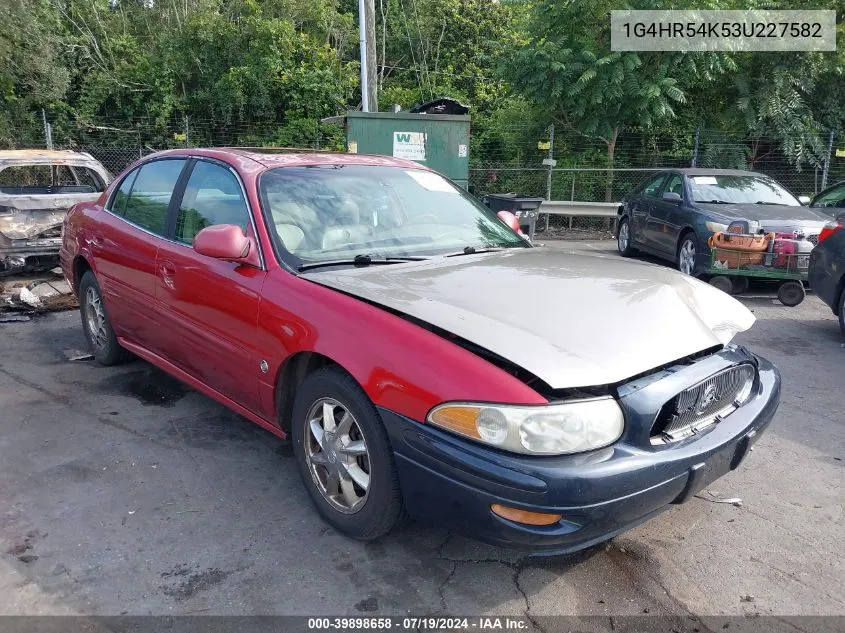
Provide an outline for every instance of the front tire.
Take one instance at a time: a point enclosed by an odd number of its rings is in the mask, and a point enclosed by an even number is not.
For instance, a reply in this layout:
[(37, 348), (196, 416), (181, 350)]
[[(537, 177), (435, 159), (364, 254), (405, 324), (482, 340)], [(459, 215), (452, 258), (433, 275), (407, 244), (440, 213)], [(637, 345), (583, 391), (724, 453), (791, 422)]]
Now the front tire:
[(842, 335), (845, 336), (845, 288), (840, 294), (839, 305), (839, 322)]
[(105, 366), (109, 366), (125, 362), (130, 355), (119, 344), (110, 323), (99, 285), (93, 272), (89, 270), (84, 273), (80, 281), (79, 292), (79, 300), (83, 329), (91, 352), (97, 362)]
[(309, 375), (298, 388), (294, 402), (291, 429), (293, 450), (300, 476), (320, 515), (336, 530), (355, 539), (373, 540), (384, 536), (396, 526), (402, 516), (402, 501), (398, 477), (389, 440), (377, 410), (359, 385), (339, 367), (325, 367)]
[(696, 276), (696, 264), (698, 252), (698, 241), (695, 233), (689, 232), (682, 236), (678, 247), (676, 259), (676, 266), (679, 271), (687, 275)]
[(631, 245), (631, 233), (629, 220), (626, 218), (622, 218), (619, 223), (617, 230), (617, 246), (619, 254), (623, 257), (629, 257), (634, 255), (637, 251)]

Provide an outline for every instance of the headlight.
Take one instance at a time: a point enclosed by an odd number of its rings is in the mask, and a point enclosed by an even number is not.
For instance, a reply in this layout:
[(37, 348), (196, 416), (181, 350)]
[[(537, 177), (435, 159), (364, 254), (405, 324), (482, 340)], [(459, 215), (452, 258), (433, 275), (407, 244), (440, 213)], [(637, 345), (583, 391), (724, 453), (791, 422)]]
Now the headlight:
[(711, 221), (706, 221), (705, 225), (708, 230), (714, 233), (719, 232), (727, 232), (728, 228), (727, 224)]
[(433, 425), (497, 448), (518, 453), (551, 455), (575, 453), (598, 449), (613, 443), (621, 436), (624, 426), (624, 418), (620, 407), (612, 397), (601, 398), (540, 406), (519, 406), (465, 403), (449, 403), (438, 406), (431, 410), (427, 419)]

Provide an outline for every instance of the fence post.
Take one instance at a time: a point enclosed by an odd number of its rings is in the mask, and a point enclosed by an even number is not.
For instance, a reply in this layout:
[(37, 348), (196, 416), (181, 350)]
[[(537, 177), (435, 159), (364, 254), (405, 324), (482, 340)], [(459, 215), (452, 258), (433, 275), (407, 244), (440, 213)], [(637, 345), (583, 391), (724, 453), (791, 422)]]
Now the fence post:
[[(552, 183), (554, 163), (554, 142), (555, 126), (553, 122), (548, 128), (550, 143), (548, 154), (549, 163), (547, 177), (547, 183), (546, 200), (552, 200)], [(550, 214), (546, 213), (544, 230), (549, 230)]]
[(697, 167), (699, 149), (700, 137), (700, 127), (696, 129), (693, 154), (691, 164), (693, 168)]
[(190, 147), (189, 135), (190, 131), (189, 124), (189, 119), (186, 114), (184, 117), (184, 123), (185, 143), (185, 147)]
[(830, 162), (831, 156), (833, 149), (834, 133), (835, 132), (831, 131), (829, 137), (829, 142), (826, 156), (824, 162), (822, 177), (821, 188), (822, 192), (826, 188)]
[(43, 126), (44, 127), (45, 143), (46, 147), (51, 150), (53, 149), (52, 134), (52, 129), (51, 125), (47, 120), (45, 111), (42, 107), (41, 111)]

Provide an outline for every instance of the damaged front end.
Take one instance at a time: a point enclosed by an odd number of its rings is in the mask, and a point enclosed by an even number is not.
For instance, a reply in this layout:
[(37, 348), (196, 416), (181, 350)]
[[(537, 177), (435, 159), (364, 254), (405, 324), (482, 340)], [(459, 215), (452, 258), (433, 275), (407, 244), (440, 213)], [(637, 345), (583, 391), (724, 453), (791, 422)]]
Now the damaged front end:
[(112, 178), (107, 170), (88, 153), (60, 150), (1, 150), (0, 155), (0, 276), (16, 273), (50, 269), (57, 265), (63, 222), (69, 209), (80, 202), (96, 201)]
[[(52, 196), (50, 200), (35, 200), (43, 196), (0, 196), (0, 275), (53, 268), (57, 265), (61, 236), (62, 224), (68, 208), (79, 201)], [(54, 208), (39, 208), (48, 205)]]

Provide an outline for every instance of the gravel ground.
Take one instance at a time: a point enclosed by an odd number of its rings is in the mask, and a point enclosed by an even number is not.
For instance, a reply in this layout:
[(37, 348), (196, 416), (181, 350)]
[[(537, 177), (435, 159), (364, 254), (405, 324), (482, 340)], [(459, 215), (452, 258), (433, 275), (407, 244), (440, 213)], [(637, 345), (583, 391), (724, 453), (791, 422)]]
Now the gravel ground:
[[(138, 360), (113, 369), (66, 359), (65, 350), (85, 349), (77, 311), (42, 315), (29, 322), (0, 324), (3, 346), (0, 365), (0, 614), (336, 614), (527, 614), (541, 626), (544, 615), (796, 615), (845, 615), (843, 524), (844, 409), (842, 392), (845, 346), (831, 311), (813, 296), (794, 309), (774, 303), (769, 287), (754, 288), (744, 299), (759, 321), (738, 340), (775, 362), (784, 374), (783, 404), (773, 424), (741, 467), (708, 488), (715, 497), (741, 497), (742, 507), (696, 498), (615, 539), (606, 549), (579, 557), (534, 560), (417, 523), (377, 543), (350, 542), (322, 523), (308, 501), (288, 452), (276, 438)], [(613, 242), (548, 243), (548, 247), (585, 250), (613, 256)]]

